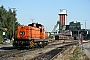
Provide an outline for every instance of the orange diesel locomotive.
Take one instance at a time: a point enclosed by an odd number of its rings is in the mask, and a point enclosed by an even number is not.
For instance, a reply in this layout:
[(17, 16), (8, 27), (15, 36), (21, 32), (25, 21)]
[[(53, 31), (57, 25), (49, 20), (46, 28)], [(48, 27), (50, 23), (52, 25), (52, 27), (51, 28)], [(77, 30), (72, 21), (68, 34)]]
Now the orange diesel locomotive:
[(36, 23), (31, 23), (33, 24), (29, 24), (28, 26), (18, 26), (16, 30), (15, 29), (14, 39), (13, 46), (16, 47), (30, 47), (28, 48), (37, 47), (43, 47), (48, 44), (48, 40), (46, 39), (46, 35), (43, 25)]

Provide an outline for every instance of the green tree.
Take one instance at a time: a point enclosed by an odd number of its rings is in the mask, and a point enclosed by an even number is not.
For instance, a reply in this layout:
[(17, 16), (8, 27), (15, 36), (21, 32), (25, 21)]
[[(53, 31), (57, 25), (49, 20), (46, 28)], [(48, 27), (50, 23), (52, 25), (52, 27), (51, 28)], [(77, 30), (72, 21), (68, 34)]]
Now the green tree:
[[(8, 11), (3, 7), (5, 6), (1, 6), (0, 9), (0, 40), (1, 40), (5, 37), (11, 39), (13, 35), (13, 25), (14, 27), (14, 32), (16, 28), (19, 24), (20, 26), (20, 24), (17, 20), (16, 15), (16, 11), (14, 9), (13, 12), (10, 8)], [(1, 35), (3, 34), (4, 31), (6, 34), (5, 36)], [(5, 29), (3, 28), (7, 28), (7, 32)]]

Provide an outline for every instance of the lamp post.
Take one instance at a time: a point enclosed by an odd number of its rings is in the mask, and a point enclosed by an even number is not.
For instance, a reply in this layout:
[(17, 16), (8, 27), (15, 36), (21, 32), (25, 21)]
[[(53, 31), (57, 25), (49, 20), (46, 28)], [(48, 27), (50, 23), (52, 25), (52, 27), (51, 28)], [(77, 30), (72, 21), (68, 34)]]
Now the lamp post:
[(34, 19), (30, 19), (32, 20), (32, 24)]

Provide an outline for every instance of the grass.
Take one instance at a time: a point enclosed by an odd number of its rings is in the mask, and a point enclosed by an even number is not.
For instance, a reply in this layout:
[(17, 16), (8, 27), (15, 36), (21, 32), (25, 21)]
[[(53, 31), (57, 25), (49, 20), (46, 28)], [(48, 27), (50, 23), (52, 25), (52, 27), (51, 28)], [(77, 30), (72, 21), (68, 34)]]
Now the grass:
[(84, 51), (84, 49), (83, 47), (81, 54), (80, 51), (80, 47), (79, 49), (78, 45), (70, 57), (70, 60), (90, 60), (86, 55)]

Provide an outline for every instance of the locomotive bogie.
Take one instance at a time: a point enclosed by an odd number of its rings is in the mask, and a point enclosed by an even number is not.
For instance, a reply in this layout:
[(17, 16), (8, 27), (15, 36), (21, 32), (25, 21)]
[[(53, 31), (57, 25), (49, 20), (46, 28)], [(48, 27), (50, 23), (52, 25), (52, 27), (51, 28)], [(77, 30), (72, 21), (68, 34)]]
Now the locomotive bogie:
[(17, 41), (19, 40), (14, 40), (13, 45), (14, 47), (19, 48), (25, 48), (23, 47), (32, 48), (37, 47), (41, 47), (41, 48), (47, 45), (48, 43), (48, 41), (39, 41), (27, 40), (21, 40)]

